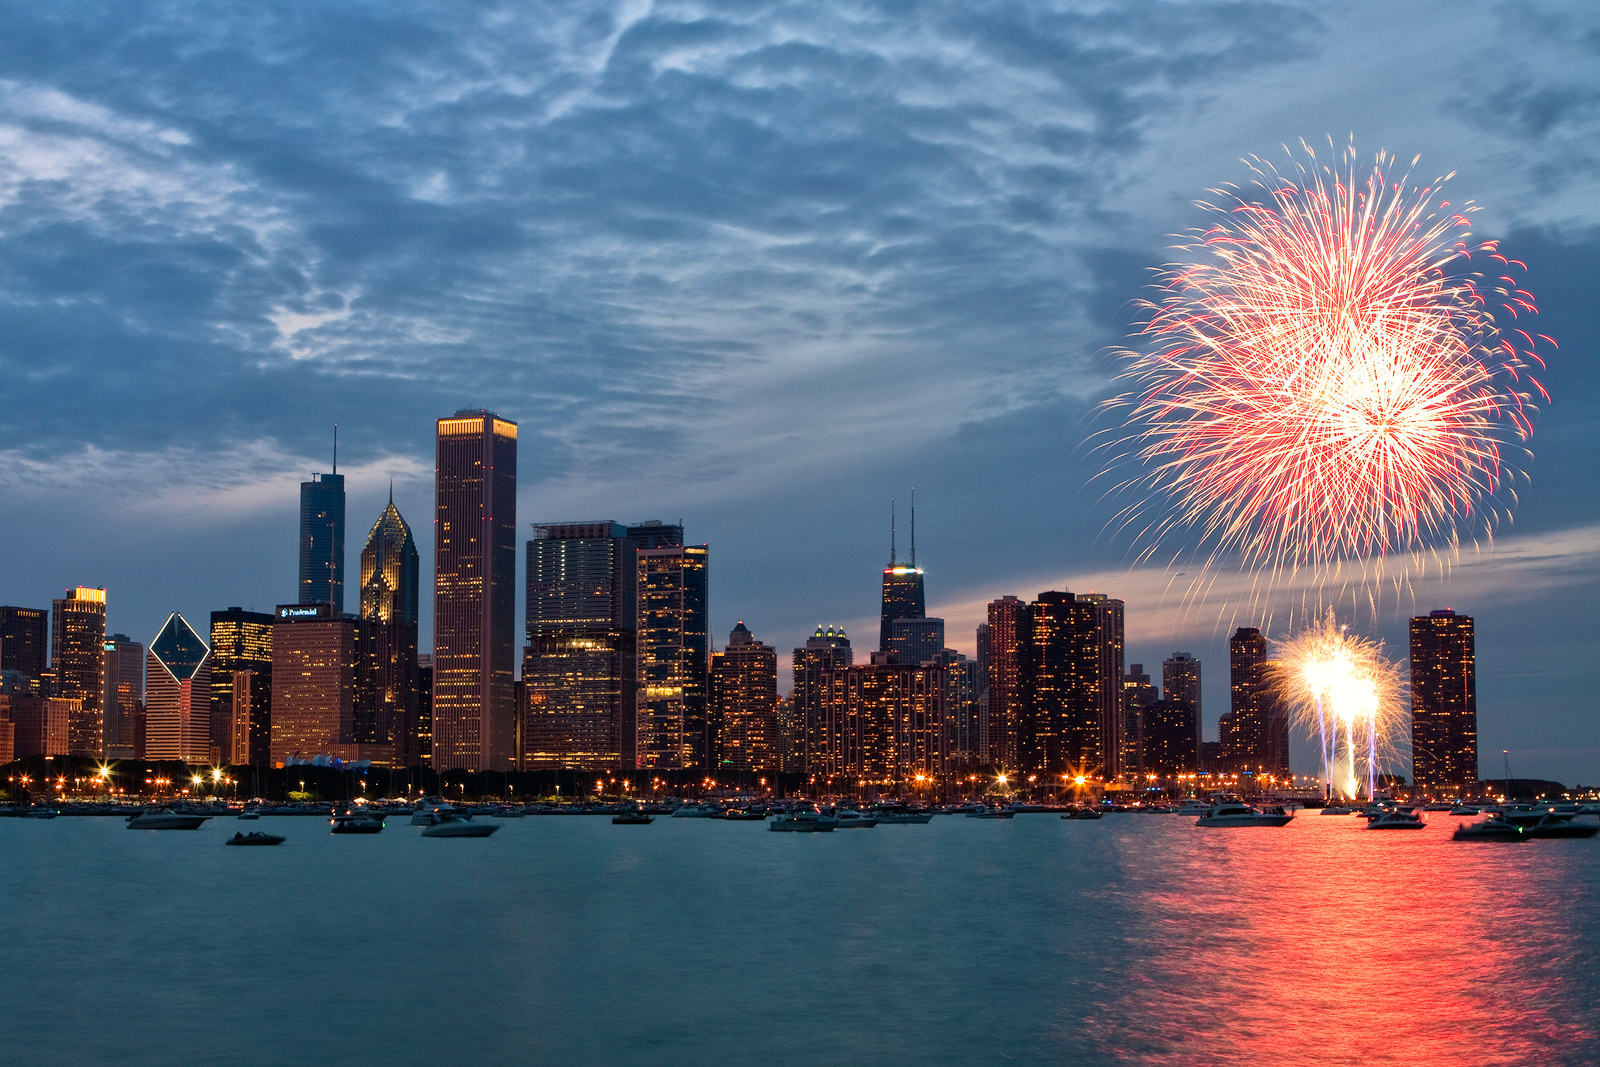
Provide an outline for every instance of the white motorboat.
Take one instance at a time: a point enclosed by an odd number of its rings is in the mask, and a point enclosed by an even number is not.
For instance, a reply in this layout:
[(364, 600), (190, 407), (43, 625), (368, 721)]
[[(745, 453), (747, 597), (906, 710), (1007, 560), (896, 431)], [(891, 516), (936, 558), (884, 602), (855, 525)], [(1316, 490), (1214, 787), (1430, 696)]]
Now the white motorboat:
[(330, 818), (331, 834), (375, 834), (382, 831), (384, 824), (382, 818), (366, 812), (333, 814)]
[(421, 837), (487, 837), (499, 830), (499, 825), (492, 823), (474, 822), (459, 813), (442, 813), (435, 815), (433, 822), (422, 830)]
[(881, 824), (887, 825), (906, 824), (926, 824), (932, 820), (932, 814), (925, 812), (895, 811), (880, 811), (874, 813), (874, 818)]
[(1195, 824), (1201, 827), (1285, 826), (1294, 817), (1280, 808), (1272, 811), (1265, 811), (1239, 801), (1218, 801)]
[(969, 811), (965, 813), (967, 818), (990, 819), (1009, 819), (1014, 818), (1016, 812), (1010, 809), (985, 808), (981, 810)]
[[(418, 802), (410, 819), (412, 825), (428, 826), (433, 824), (435, 814), (457, 814), (458, 810), (442, 799), (437, 797), (428, 797)], [(469, 818), (471, 814), (463, 813)]]
[(1205, 816), (1211, 809), (1212, 805), (1203, 801), (1191, 799), (1185, 802), (1179, 807), (1173, 810), (1173, 814), (1188, 816)]
[(858, 811), (847, 809), (840, 809), (833, 814), (836, 829), (859, 828), (871, 828), (878, 825), (879, 818), (875, 816), (870, 816)]
[(1370, 820), (1367, 828), (1375, 830), (1388, 829), (1423, 829), (1427, 824), (1418, 812), (1397, 810), (1384, 813)]
[(177, 812), (169, 808), (150, 809), (128, 817), (127, 828), (134, 829), (165, 830), (163, 829), (190, 830), (196, 829), (211, 817), (207, 815), (195, 815)]
[(814, 812), (799, 811), (775, 816), (768, 821), (769, 831), (792, 832), (832, 832), (838, 825), (837, 820)]
[(259, 810), (252, 808), (245, 808), (238, 814), (237, 819), (246, 821), (259, 820), (260, 816)]
[(683, 805), (672, 812), (671, 818), (722, 818), (723, 810), (718, 806), (710, 804), (702, 804), (698, 805)]

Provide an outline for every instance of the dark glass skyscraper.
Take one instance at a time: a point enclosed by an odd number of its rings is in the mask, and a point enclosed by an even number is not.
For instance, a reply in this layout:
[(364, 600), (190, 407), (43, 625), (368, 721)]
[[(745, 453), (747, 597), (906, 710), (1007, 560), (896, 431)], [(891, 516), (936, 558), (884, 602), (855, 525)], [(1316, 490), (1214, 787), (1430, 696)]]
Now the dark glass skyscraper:
[(210, 739), (220, 761), (232, 764), (265, 764), (269, 757), (271, 733), (271, 707), (274, 615), (250, 611), (235, 606), (211, 613)]
[(638, 575), (638, 682), (637, 759), (640, 768), (709, 767), (708, 686), (709, 654), (707, 609), (709, 549), (705, 544), (685, 546), (682, 527), (653, 521), (627, 527), (626, 534), (637, 547)]
[(143, 645), (133, 641), (123, 634), (115, 634), (108, 637), (103, 647), (105, 682), (103, 701), (104, 711), (106, 756), (113, 759), (141, 758), (144, 717), (145, 675), (145, 650)]
[(627, 528), (613, 521), (536, 525), (537, 538), (527, 543), (526, 645), (523, 666), (526, 700), (521, 765), (526, 769), (554, 766), (596, 770), (637, 767), (639, 664), (637, 637), (639, 565), (634, 541), (627, 536)]
[(1186, 701), (1194, 706), (1196, 730), (1196, 746), (1198, 750), (1202, 739), (1202, 728), (1201, 689), (1202, 685), (1201, 662), (1191, 653), (1184, 651), (1176, 651), (1162, 663), (1162, 687), (1165, 691), (1165, 699)]
[(882, 603), (879, 651), (890, 651), (893, 634), (892, 622), (899, 619), (920, 619), (925, 617), (925, 602), (922, 570), (915, 566), (915, 519), (913, 506), (911, 563), (907, 566), (897, 563), (895, 541), (895, 525), (891, 514), (891, 550), (889, 563), (882, 574)]
[[(1063, 774), (1105, 774), (1105, 758), (1101, 748), (1101, 706), (1106, 680), (1102, 676), (1100, 661), (1101, 626), (1099, 605), (1068, 592), (1043, 592), (1019, 617), (1017, 631), (1017, 766), (1020, 771), (1054, 779)], [(1115, 682), (1120, 693), (1120, 672)]]
[(1286, 709), (1276, 693), (1273, 663), (1267, 659), (1267, 642), (1258, 628), (1242, 627), (1236, 630), (1229, 643), (1230, 671), (1230, 712), (1219, 721), (1219, 734), (1225, 759), (1233, 770), (1288, 774), (1288, 727)]
[(299, 590), (298, 602), (302, 604), (331, 604), (336, 614), (344, 611), (345, 499), (344, 476), (329, 474), (313, 474), (311, 481), (302, 482), (300, 488)]
[(1474, 619), (1446, 609), (1410, 619), (1409, 646), (1411, 673), (1413, 784), (1417, 791), (1445, 794), (1471, 789), (1478, 780), (1477, 718), (1476, 713)]
[(419, 764), (417, 713), (419, 596), (420, 563), (412, 532), (391, 499), (371, 529), (360, 558), (360, 618), (353, 732), (355, 742), (393, 746), (393, 765), (407, 767)]
[(517, 425), (484, 410), (465, 410), (436, 422), (436, 478), (432, 768), (442, 771), (458, 768), (473, 770), (509, 769), (514, 762), (515, 550)]
[(49, 645), (49, 627), (50, 615), (49, 610), (0, 605), (0, 671), (17, 671), (31, 678), (39, 678), (46, 670)]

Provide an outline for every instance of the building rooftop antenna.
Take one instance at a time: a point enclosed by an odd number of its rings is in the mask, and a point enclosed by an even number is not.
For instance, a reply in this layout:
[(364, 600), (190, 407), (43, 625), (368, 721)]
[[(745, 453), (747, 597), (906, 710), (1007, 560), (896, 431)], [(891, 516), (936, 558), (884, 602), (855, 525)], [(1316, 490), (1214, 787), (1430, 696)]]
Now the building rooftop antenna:
[(891, 497), (891, 553), (889, 565), (892, 569), (896, 564), (896, 531), (895, 508), (895, 500)]
[(915, 535), (915, 489), (913, 485), (911, 489), (911, 505), (910, 556), (910, 565), (914, 570), (916, 566)]
[(338, 424), (334, 423), (333, 460), (331, 474), (337, 475), (337, 450)]

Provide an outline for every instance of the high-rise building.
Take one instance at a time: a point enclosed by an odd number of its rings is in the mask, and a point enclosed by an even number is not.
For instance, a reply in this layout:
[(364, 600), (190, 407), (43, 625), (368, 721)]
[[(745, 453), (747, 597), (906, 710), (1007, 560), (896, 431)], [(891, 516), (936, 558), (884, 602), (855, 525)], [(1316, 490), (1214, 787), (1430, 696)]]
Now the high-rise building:
[(335, 472), (327, 474), (314, 473), (311, 480), (300, 484), (299, 604), (331, 604), (336, 615), (344, 611), (345, 505), (344, 477), (337, 474), (335, 460)]
[(1017, 767), (1018, 681), (1018, 628), (1026, 607), (1017, 597), (1008, 595), (987, 604), (988, 641), (986, 671), (988, 735), (987, 740), (988, 763), (1003, 770)]
[(141, 758), (144, 727), (145, 650), (143, 644), (133, 641), (123, 634), (114, 634), (104, 643), (105, 685), (103, 698), (106, 752), (107, 758), (120, 759)]
[(792, 697), (796, 722), (804, 737), (801, 749), (801, 766), (797, 769), (808, 774), (816, 774), (823, 761), (822, 753), (839, 751), (842, 745), (841, 738), (829, 736), (828, 730), (841, 725), (824, 714), (822, 702), (824, 691), (823, 672), (852, 666), (853, 651), (845, 630), (830, 625), (825, 629), (820, 624), (803, 647), (794, 649), (792, 655)]
[(921, 664), (937, 657), (945, 649), (945, 629), (944, 620), (940, 618), (919, 617), (895, 619), (890, 621), (890, 634), (885, 650), (894, 654), (902, 664)]
[(431, 766), (432, 754), (432, 653), (418, 653), (418, 709), (415, 739), (415, 765), (426, 767)]
[(975, 743), (976, 763), (981, 766), (990, 762), (989, 746), (990, 730), (989, 701), (989, 669), (991, 638), (990, 626), (987, 621), (978, 625), (975, 632), (976, 652), (975, 668), (977, 673), (976, 692), (977, 705), (975, 724), (976, 734)]
[(0, 606), (0, 671), (17, 671), (31, 678), (39, 678), (46, 671), (49, 646), (49, 630), (50, 614), (48, 610), (11, 606)]
[(308, 760), (318, 757), (358, 758), (359, 749), (352, 739), (358, 621), (354, 616), (334, 614), (329, 604), (277, 606), (272, 636), (272, 701), (269, 761), (279, 767), (292, 758)]
[[(1101, 674), (1102, 607), (1068, 592), (1042, 592), (1018, 619), (1017, 746), (1017, 770), (1051, 780), (1065, 774), (1106, 774), (1107, 759), (1102, 749), (1101, 709), (1108, 680)], [(1115, 682), (1120, 695), (1120, 671)]]
[(948, 764), (952, 767), (971, 768), (980, 765), (982, 746), (982, 719), (980, 713), (979, 691), (980, 677), (979, 664), (953, 649), (944, 649), (925, 661), (941, 670), (944, 689), (942, 700), (942, 722)]
[(1409, 650), (1411, 670), (1411, 722), (1414, 789), (1423, 793), (1448, 794), (1470, 789), (1478, 782), (1478, 766), (1474, 618), (1447, 609), (1412, 618), (1409, 625)]
[(777, 668), (776, 650), (754, 639), (741, 620), (731, 632), (726, 649), (714, 656), (711, 677), (712, 703), (715, 709), (714, 719), (720, 726), (720, 768), (731, 772), (768, 773), (779, 770)]
[(843, 778), (835, 787), (909, 782), (916, 774), (939, 775), (948, 765), (943, 724), (943, 671), (937, 667), (897, 663), (888, 652), (874, 652), (869, 663), (821, 671), (820, 713), (824, 724), (819, 731), (825, 747), (813, 754), (810, 772), (820, 790), (829, 787), (828, 779)]
[(206, 763), (210, 757), (210, 648), (179, 613), (171, 614), (147, 649), (146, 682), (146, 720), (144, 758), (150, 760), (180, 760), (195, 763)]
[(1236, 630), (1229, 643), (1230, 669), (1230, 712), (1219, 719), (1219, 731), (1224, 757), (1233, 770), (1282, 775), (1289, 773), (1287, 708), (1276, 692), (1276, 673), (1273, 662), (1267, 658), (1267, 642), (1258, 628), (1242, 627)]
[(434, 769), (505, 770), (514, 763), (515, 551), (517, 424), (486, 411), (464, 410), (436, 422), (436, 486), (432, 765)]
[(74, 713), (81, 709), (81, 701), (75, 698), (51, 697), (17, 691), (9, 695), (6, 714), (11, 724), (13, 759), (22, 759), (34, 756), (69, 755), (70, 725)]
[(1096, 629), (1095, 643), (1097, 652), (1096, 712), (1100, 733), (1101, 771), (1107, 780), (1122, 777), (1125, 721), (1122, 689), (1125, 661), (1125, 605), (1122, 600), (1091, 592), (1077, 595), (1076, 601), (1093, 605)]
[(1200, 747), (1202, 714), (1201, 695), (1201, 662), (1189, 652), (1176, 651), (1162, 664), (1162, 686), (1166, 699), (1186, 701), (1193, 706), (1196, 726), (1196, 750)]
[(1146, 773), (1167, 777), (1194, 772), (1199, 767), (1193, 706), (1188, 701), (1167, 699), (1154, 702), (1142, 710), (1142, 761)]
[(390, 501), (370, 531), (360, 558), (360, 619), (353, 732), (356, 743), (391, 746), (393, 766), (417, 766), (418, 650), (420, 563), (412, 532), (390, 497)]
[(104, 745), (103, 697), (106, 594), (103, 588), (78, 587), (54, 602), (52, 618), (52, 667), (55, 673), (55, 695), (78, 701), (69, 724), (69, 748), (72, 755), (99, 757), (103, 755)]
[(672, 769), (709, 766), (708, 697), (709, 644), (707, 611), (709, 550), (707, 545), (684, 546), (682, 527), (653, 521), (627, 527), (627, 535), (637, 547), (638, 586), (638, 665), (637, 762), (642, 769)]
[(632, 769), (637, 766), (639, 571), (635, 545), (623, 525), (609, 521), (535, 525), (536, 537), (527, 543), (526, 645), (522, 673), (526, 694), (522, 768)]
[[(211, 672), (210, 687), (210, 738), (216, 761), (234, 764), (264, 764), (270, 759), (272, 674), (274, 615), (233, 607), (210, 613)], [(248, 673), (242, 693), (236, 691), (235, 679)]]
[(1122, 683), (1124, 725), (1123, 734), (1123, 773), (1144, 773), (1143, 726), (1143, 710), (1160, 699), (1160, 693), (1141, 663), (1128, 664)]
[(923, 571), (915, 565), (915, 508), (912, 504), (911, 560), (908, 566), (898, 563), (896, 548), (896, 524), (891, 500), (891, 548), (889, 564), (882, 573), (882, 604), (879, 646), (879, 651), (889, 651), (892, 634), (891, 622), (898, 619), (919, 619), (925, 616)]

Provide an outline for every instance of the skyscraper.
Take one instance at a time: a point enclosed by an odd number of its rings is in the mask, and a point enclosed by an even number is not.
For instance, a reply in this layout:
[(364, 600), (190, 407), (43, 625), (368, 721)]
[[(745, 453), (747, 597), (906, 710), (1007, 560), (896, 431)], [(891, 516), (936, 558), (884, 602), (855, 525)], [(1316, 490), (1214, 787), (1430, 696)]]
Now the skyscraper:
[(1121, 671), (1111, 680), (1102, 673), (1103, 605), (1067, 592), (1045, 591), (1019, 615), (1017, 631), (1017, 766), (1020, 771), (1054, 778), (1066, 773), (1109, 775), (1107, 757), (1102, 747), (1102, 711), (1107, 686), (1114, 685), (1120, 698)]
[(1100, 593), (1077, 594), (1078, 602), (1092, 604), (1095, 614), (1097, 662), (1096, 690), (1097, 704), (1096, 712), (1100, 732), (1101, 772), (1108, 780), (1122, 776), (1125, 720), (1122, 687), (1125, 663), (1125, 602)]
[(526, 645), (523, 666), (526, 701), (521, 762), (525, 769), (554, 766), (594, 770), (637, 767), (639, 572), (635, 543), (620, 523), (596, 522), (537, 525), (535, 539), (527, 543)]
[(79, 587), (68, 591), (68, 596), (54, 601), (52, 621), (52, 666), (56, 674), (55, 695), (80, 702), (74, 709), (69, 724), (69, 748), (72, 755), (101, 757), (104, 749), (103, 695), (106, 594), (104, 589)]
[(821, 670), (820, 714), (825, 724), (819, 732), (826, 747), (813, 754), (810, 768), (820, 790), (827, 788), (825, 779), (841, 775), (849, 786), (906, 782), (919, 773), (936, 776), (946, 769), (947, 748), (942, 719), (943, 671), (937, 667), (895, 663), (887, 652), (874, 652), (870, 663)]
[(485, 411), (464, 410), (436, 422), (436, 484), (432, 763), (433, 769), (505, 770), (513, 766), (515, 551), (517, 424)]
[(882, 574), (882, 603), (879, 650), (889, 651), (892, 634), (891, 622), (898, 619), (922, 619), (925, 615), (923, 572), (915, 564), (915, 512), (913, 503), (911, 546), (911, 561), (909, 565), (898, 564), (896, 554), (896, 529), (893, 516), (893, 504), (891, 512), (891, 550), (889, 563)]
[[(270, 748), (274, 614), (254, 612), (236, 606), (210, 613), (211, 667), (210, 690), (210, 741), (219, 761), (234, 764), (260, 764), (268, 761)], [(236, 676), (248, 675), (242, 686), (236, 685)]]
[(839, 738), (828, 736), (828, 730), (839, 725), (827, 717), (823, 711), (824, 672), (849, 667), (853, 662), (853, 649), (844, 630), (830, 625), (825, 630), (820, 624), (802, 648), (794, 648), (792, 655), (792, 696), (797, 724), (803, 735), (800, 771), (815, 775), (823, 762), (821, 754), (838, 750), (843, 743)]
[(1201, 745), (1201, 662), (1189, 652), (1176, 651), (1162, 664), (1162, 687), (1165, 691), (1165, 699), (1186, 701), (1193, 706), (1196, 726), (1196, 749)]
[(1143, 709), (1142, 722), (1142, 762), (1147, 773), (1168, 776), (1192, 772), (1198, 768), (1198, 755), (1193, 707), (1188, 701), (1167, 699), (1154, 702)]
[(122, 634), (114, 634), (106, 640), (103, 650), (105, 668), (104, 709), (106, 757), (116, 759), (141, 758), (144, 727), (145, 647)]
[(1229, 643), (1230, 667), (1230, 711), (1218, 722), (1223, 755), (1231, 768), (1277, 774), (1288, 774), (1288, 730), (1286, 709), (1275, 691), (1273, 664), (1267, 658), (1267, 642), (1258, 628), (1242, 627), (1236, 630)]
[(708, 606), (708, 545), (685, 546), (682, 527), (653, 521), (627, 527), (627, 535), (637, 547), (638, 583), (638, 685), (637, 753), (639, 767), (671, 769), (710, 766), (707, 691), (709, 665)]
[(1412, 618), (1409, 625), (1409, 650), (1411, 669), (1413, 784), (1417, 791), (1443, 794), (1472, 789), (1478, 780), (1474, 618), (1447, 609)]
[(320, 756), (355, 758), (360, 752), (352, 740), (357, 637), (357, 619), (351, 616), (335, 614), (329, 604), (281, 605), (276, 608), (272, 639), (272, 672), (273, 686), (269, 761), (279, 767), (291, 758), (310, 759)]
[(206, 763), (210, 756), (210, 651), (205, 642), (180, 614), (173, 613), (148, 646), (146, 674), (146, 732), (144, 758), (151, 760), (182, 760), (195, 763)]
[(300, 487), (299, 604), (331, 604), (336, 615), (344, 611), (345, 502), (344, 477), (336, 474), (336, 456), (333, 474), (313, 474), (310, 481), (302, 482)]
[(1122, 683), (1124, 725), (1123, 738), (1123, 769), (1125, 774), (1144, 771), (1143, 722), (1143, 710), (1160, 699), (1159, 689), (1152, 684), (1149, 674), (1145, 672), (1142, 663), (1128, 664)]
[(1002, 770), (1017, 767), (1017, 728), (1018, 634), (1019, 620), (1027, 608), (1017, 597), (1008, 595), (987, 604), (988, 643), (986, 665), (987, 713), (987, 752), (989, 764)]
[(895, 653), (899, 662), (914, 665), (921, 664), (937, 657), (945, 649), (945, 627), (943, 618), (918, 617), (893, 619), (890, 623), (890, 635), (884, 650)]
[(31, 678), (39, 678), (46, 670), (49, 645), (49, 627), (50, 615), (49, 610), (0, 605), (0, 671), (17, 671)]
[(392, 746), (394, 766), (408, 767), (418, 765), (418, 647), (420, 563), (412, 532), (390, 497), (390, 501), (370, 531), (360, 558), (360, 618), (353, 734), (358, 743)]
[(741, 620), (731, 632), (726, 649), (714, 657), (711, 682), (714, 719), (720, 726), (720, 768), (736, 772), (775, 772), (778, 768), (776, 653), (772, 647), (756, 641)]

